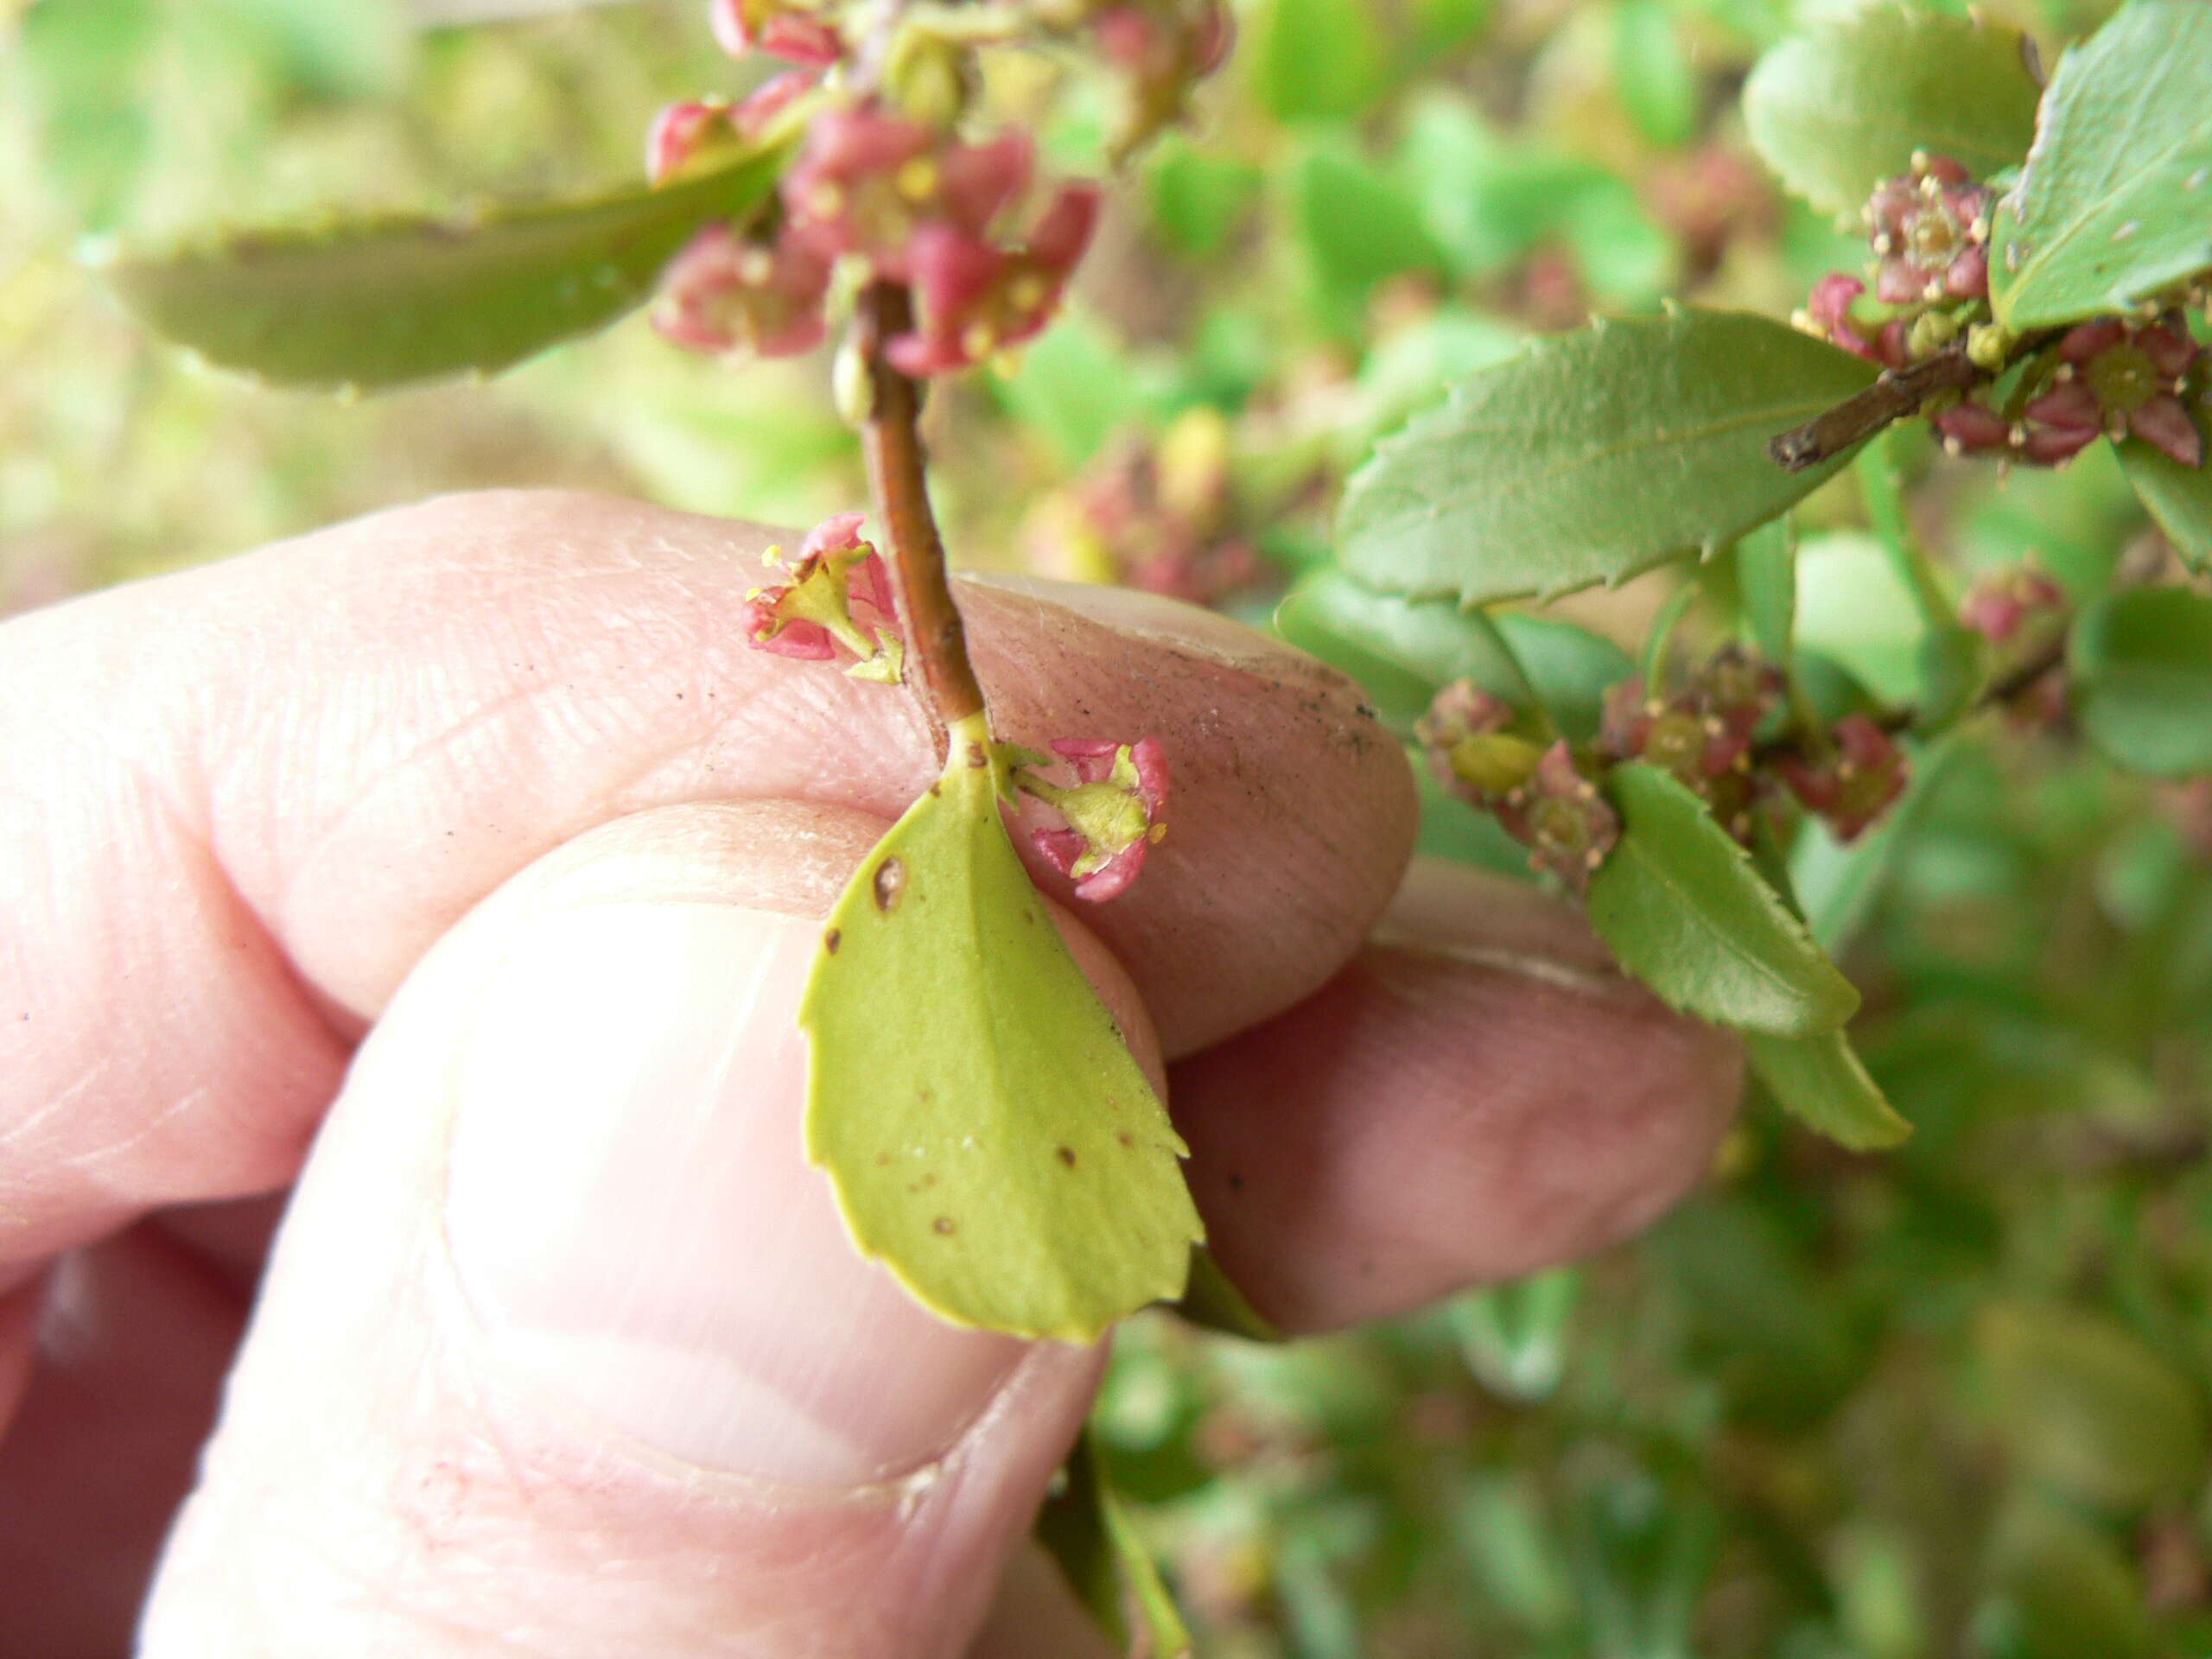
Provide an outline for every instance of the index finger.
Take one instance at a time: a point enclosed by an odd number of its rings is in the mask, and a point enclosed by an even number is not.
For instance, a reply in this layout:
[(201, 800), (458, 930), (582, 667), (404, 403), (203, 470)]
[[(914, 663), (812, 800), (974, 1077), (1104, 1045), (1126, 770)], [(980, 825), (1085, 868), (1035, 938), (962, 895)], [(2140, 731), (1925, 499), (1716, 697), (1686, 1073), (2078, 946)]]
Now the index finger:
[[(779, 798), (895, 815), (934, 775), (933, 737), (911, 696), (750, 650), (738, 613), (771, 531), (586, 494), (512, 493), (448, 499), (358, 521), (253, 556), (108, 593), (9, 623), (0, 639), (0, 1261), (22, 1261), (101, 1232), (151, 1205), (264, 1191), (289, 1179), (359, 1033), (430, 943), (507, 876), (594, 824), (653, 805)], [(1012, 741), (1158, 735), (1174, 772), (1170, 834), (1129, 895), (1086, 915), (1143, 992), (1170, 1054), (1185, 1052), (1288, 1005), (1324, 982), (1386, 903), (1409, 849), (1414, 804), (1402, 757), (1347, 680), (1249, 631), (1173, 603), (1112, 590), (966, 586), (963, 602), (1000, 730)]]

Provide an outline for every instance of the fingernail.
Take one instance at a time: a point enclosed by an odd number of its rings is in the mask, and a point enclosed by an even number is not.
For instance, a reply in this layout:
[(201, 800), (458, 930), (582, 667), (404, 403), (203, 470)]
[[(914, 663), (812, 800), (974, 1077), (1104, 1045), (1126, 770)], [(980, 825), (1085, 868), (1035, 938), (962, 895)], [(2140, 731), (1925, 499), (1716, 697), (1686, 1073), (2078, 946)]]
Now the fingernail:
[(1416, 858), (1373, 936), (1378, 943), (1535, 978), (1583, 992), (1617, 996), (1630, 989), (1605, 944), (1570, 908), (1522, 882), (1442, 859)]
[(988, 1402), (1025, 1350), (1011, 1339), (947, 1326), (919, 1310), (882, 1268), (859, 1257), (844, 1230), (826, 1178), (804, 1162), (801, 1132), (806, 1053), (795, 1013), (820, 931), (817, 921), (709, 903), (616, 902), (547, 912), (523, 923), (487, 1001), (463, 1042), (447, 1193), (447, 1228), (456, 1270), (496, 1358), (624, 1433), (700, 1466), (759, 1477), (849, 1486), (911, 1472), (947, 1452)]

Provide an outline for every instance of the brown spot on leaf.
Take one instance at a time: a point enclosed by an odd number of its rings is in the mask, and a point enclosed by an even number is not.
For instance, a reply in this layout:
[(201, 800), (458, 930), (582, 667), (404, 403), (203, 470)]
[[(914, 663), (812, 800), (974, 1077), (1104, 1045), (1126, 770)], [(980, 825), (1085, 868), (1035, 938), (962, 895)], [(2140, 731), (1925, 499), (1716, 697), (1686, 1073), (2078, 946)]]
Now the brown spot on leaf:
[(842, 930), (833, 927), (827, 930), (823, 938), (823, 944), (826, 952), (832, 955), (836, 954), (842, 942)]
[(988, 757), (983, 744), (978, 741), (970, 741), (967, 747), (967, 763), (970, 768), (981, 768), (986, 765)]
[(938, 1216), (932, 1221), (932, 1230), (941, 1236), (949, 1236), (956, 1232), (956, 1224), (950, 1217)]
[(1064, 1165), (1071, 1168), (1077, 1165), (1077, 1156), (1073, 1149), (1063, 1144), (1056, 1148), (1056, 1155)]
[(1127, 1131), (1122, 1131), (1118, 1135), (1117, 1139), (1120, 1144), (1125, 1147), (1135, 1147), (1135, 1140), (1133, 1135)]
[(875, 872), (872, 882), (874, 901), (879, 912), (887, 915), (896, 906), (906, 883), (906, 873), (903, 862), (897, 855), (886, 857)]

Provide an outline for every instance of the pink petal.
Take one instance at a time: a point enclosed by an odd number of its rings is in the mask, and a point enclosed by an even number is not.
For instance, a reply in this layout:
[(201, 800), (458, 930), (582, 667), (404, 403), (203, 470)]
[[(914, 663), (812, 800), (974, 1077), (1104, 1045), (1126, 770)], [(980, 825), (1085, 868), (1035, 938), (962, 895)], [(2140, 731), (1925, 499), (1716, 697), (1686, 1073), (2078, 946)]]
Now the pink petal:
[(1103, 194), (1096, 186), (1071, 182), (1062, 187), (1029, 237), (1027, 252), (1039, 264), (1054, 273), (1064, 274), (1079, 260), (1094, 231), (1101, 207)]
[(825, 661), (833, 659), (836, 652), (833, 640), (822, 625), (804, 620), (792, 620), (764, 639), (757, 634), (752, 638), (755, 647), (773, 654), (803, 660)]
[(2161, 395), (2143, 404), (2129, 416), (2128, 426), (2133, 435), (2153, 446), (2183, 466), (2197, 469), (2203, 461), (2203, 439), (2184, 405), (2172, 395)]
[(824, 67), (838, 61), (844, 53), (843, 42), (835, 28), (822, 19), (803, 13), (785, 11), (772, 16), (761, 28), (759, 43), (760, 49), (798, 64)]
[(1102, 903), (1120, 895), (1137, 879), (1148, 844), (1141, 839), (1121, 852), (1111, 856), (1088, 877), (1077, 884), (1073, 896), (1089, 902)]
[(1988, 251), (1986, 245), (1977, 244), (1961, 253), (1954, 259), (1946, 274), (1945, 289), (1950, 296), (1961, 297), (1985, 297), (1988, 290)]
[(1953, 185), (1964, 184), (1972, 175), (1961, 162), (1948, 156), (1933, 155), (1926, 158), (1923, 165), (1916, 170), (1923, 175), (1933, 177), (1944, 183)]
[(2161, 325), (2145, 328), (2136, 336), (2135, 342), (2149, 356), (2157, 372), (2169, 379), (2183, 374), (2192, 366), (2198, 354), (2198, 347), (2184, 329), (2177, 329)]
[(973, 360), (953, 336), (919, 331), (893, 337), (886, 343), (885, 354), (891, 365), (905, 375), (918, 379), (969, 367)]
[(2007, 447), (2010, 441), (2010, 427), (2001, 416), (1984, 404), (1965, 401), (1933, 416), (1933, 424), (1941, 435), (1955, 440), (1961, 448), (1970, 452)]
[(1132, 761), (1137, 774), (1139, 793), (1149, 821), (1158, 823), (1166, 803), (1168, 788), (1168, 770), (1164, 748), (1154, 737), (1148, 735), (1141, 738), (1132, 748)]
[(1876, 298), (1884, 302), (1892, 304), (1910, 303), (1921, 298), (1928, 279), (1919, 266), (1904, 256), (1894, 255), (1882, 260), (1878, 267), (1875, 288)]
[(2028, 420), (2062, 429), (2088, 428), (2092, 436), (2101, 428), (2105, 414), (2096, 395), (2085, 382), (2078, 378), (2062, 384), (2031, 402), (2024, 411)]
[(775, 116), (816, 85), (817, 77), (810, 70), (796, 68), (779, 73), (744, 98), (731, 113), (730, 119), (740, 133), (748, 138), (757, 137)]
[(741, 58), (750, 53), (755, 44), (753, 30), (746, 15), (747, 0), (710, 0), (709, 20), (714, 37), (723, 50), (733, 58)]
[(2060, 341), (2058, 352), (2063, 360), (2079, 365), (2085, 363), (2121, 340), (2126, 332), (2123, 321), (2113, 317), (2075, 326)]
[(2031, 428), (2019, 452), (2027, 460), (2037, 465), (2056, 465), (2072, 457), (2097, 439), (2101, 429), (2094, 426), (2087, 428), (2056, 427)]
[(1025, 130), (1011, 127), (987, 143), (955, 145), (942, 157), (940, 194), (948, 218), (962, 228), (979, 236), (1003, 208), (1027, 188), (1033, 166), (1033, 144)]
[(690, 100), (668, 105), (657, 115), (648, 131), (645, 152), (646, 174), (651, 182), (661, 183), (695, 153), (712, 126), (730, 120), (728, 106), (717, 100)]
[(1075, 865), (1089, 851), (1087, 841), (1077, 832), (1069, 829), (1041, 829), (1032, 831), (1031, 839), (1040, 853), (1065, 874), (1071, 874)]
[(855, 601), (868, 606), (879, 616), (887, 620), (895, 619), (895, 605), (886, 565), (880, 555), (872, 553), (849, 572), (849, 595)]
[(957, 327), (951, 321), (970, 312), (988, 294), (1009, 262), (1006, 255), (969, 232), (947, 223), (933, 222), (917, 226), (908, 243), (907, 263), (923, 312), (932, 327)]
[(1065, 739), (1052, 741), (1047, 746), (1052, 752), (1071, 763), (1080, 781), (1086, 783), (1101, 782), (1110, 777), (1121, 745), (1109, 740), (1080, 740)]
[(864, 513), (855, 512), (834, 516), (821, 522), (810, 531), (802, 543), (802, 558), (817, 557), (829, 553), (847, 551), (859, 544), (859, 530), (864, 520)]

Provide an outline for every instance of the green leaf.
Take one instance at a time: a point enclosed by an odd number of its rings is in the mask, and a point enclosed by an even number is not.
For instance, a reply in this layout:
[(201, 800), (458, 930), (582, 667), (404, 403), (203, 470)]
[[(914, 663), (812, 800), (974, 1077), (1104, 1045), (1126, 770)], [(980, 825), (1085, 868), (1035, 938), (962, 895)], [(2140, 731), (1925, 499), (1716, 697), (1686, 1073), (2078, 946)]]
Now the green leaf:
[(1350, 326), (1357, 320), (1357, 308), (1375, 283), (1409, 270), (1442, 270), (1443, 260), (1412, 198), (1394, 181), (1349, 148), (1333, 143), (1313, 145), (1299, 159), (1292, 177), (1293, 200), (1301, 246), (1322, 297), (1338, 312), (1332, 326)]
[(1066, 1463), (1064, 1484), (1044, 1503), (1035, 1523), (1035, 1535), (1054, 1558), (1078, 1598), (1112, 1640), (1127, 1651), (1142, 1652), (1151, 1659), (1185, 1659), (1194, 1651), (1191, 1637), (1150, 1555), (1117, 1500), (1103, 1469), (1091, 1431), (1086, 1427)]
[(2212, 467), (2187, 467), (2141, 440), (2131, 438), (2115, 446), (2124, 474), (2148, 512), (2188, 567), (2200, 573), (2212, 572)]
[(1615, 582), (1670, 559), (1712, 550), (1779, 513), (1815, 488), (1843, 458), (1798, 474), (1786, 474), (1765, 454), (1767, 439), (1866, 387), (1873, 366), (1778, 322), (1749, 315), (1676, 308), (1658, 319), (1601, 322), (1573, 334), (1534, 342), (1521, 356), (1461, 380), (1445, 403), (1413, 418), (1347, 484), (1338, 536), (1346, 567), (1375, 587), (1422, 596), (1453, 594), (1468, 603)]
[(1192, 1245), (1203, 1233), (1177, 1161), (1187, 1153), (1115, 1026), (1067, 950), (1007, 836), (998, 808), (1004, 770), (978, 720), (953, 734), (949, 769), (871, 851), (831, 913), (798, 1016), (812, 1041), (806, 1132), (809, 1157), (829, 1171), (849, 1230), (864, 1255), (881, 1259), (922, 1303), (949, 1320), (1028, 1337), (1090, 1342), (1135, 1308), (1183, 1294)]
[[(152, 131), (146, 82), (164, 10), (149, 0), (44, 0), (22, 19), (16, 48), (28, 104), (35, 118), (39, 155), (46, 181), (67, 199), (84, 226), (103, 230), (118, 219), (130, 200), (149, 156)], [(10, 44), (0, 34), (0, 52)]]
[(2083, 611), (2069, 640), (2068, 663), (2082, 727), (2101, 749), (2123, 767), (2155, 775), (2175, 776), (2212, 770), (2212, 599), (2178, 588), (2149, 588), (2108, 594)]
[(1612, 49), (1614, 75), (1622, 104), (1641, 137), (1654, 146), (1670, 147), (1686, 143), (1695, 132), (1699, 112), (1699, 84), (1676, 25), (1675, 9), (1662, 0), (1622, 0), (1616, 11)]
[(1999, 207), (1991, 269), (1992, 301), (1999, 320), (2015, 331), (2045, 327), (2124, 308), (2212, 266), (2212, 10), (2196, 0), (2131, 0), (2089, 41), (2064, 54), (2046, 91), (2037, 138), (2018, 186)]
[(1182, 1318), (1201, 1327), (1262, 1343), (1276, 1344), (1286, 1340), (1283, 1333), (1254, 1307), (1219, 1265), (1211, 1250), (1202, 1245), (1193, 1247), (1187, 1287), (1174, 1309)]
[(2101, 1315), (2056, 1307), (2011, 1304), (1986, 1313), (1977, 1332), (1978, 1348), (1990, 1374), (2000, 1429), (2017, 1458), (2033, 1473), (2080, 1501), (2119, 1512), (2186, 1497), (2201, 1484), (2208, 1439), (2202, 1408), (2188, 1378), (2121, 1327)]
[(1350, 118), (1362, 114), (1382, 93), (1388, 76), (1383, 38), (1367, 0), (1275, 0), (1262, 15), (1247, 58), (1261, 102), (1277, 118), (1286, 120)]
[(1259, 169), (1244, 162), (1203, 149), (1178, 134), (1161, 141), (1147, 171), (1147, 193), (1153, 223), (1167, 244), (1182, 254), (1201, 258), (1217, 252), (1252, 205), (1262, 179)]
[(1744, 118), (1753, 147), (1788, 187), (1827, 213), (1856, 213), (1881, 181), (1907, 172), (1916, 149), (1951, 156), (1980, 177), (2019, 162), (2034, 135), (2037, 92), (2024, 67), (2018, 33), (1923, 11), (1870, 5), (1781, 43), (1762, 57), (1744, 88)]
[(1019, 422), (1046, 438), (1070, 469), (1084, 466), (1121, 428), (1142, 422), (1148, 412), (1146, 383), (1125, 349), (1086, 311), (1071, 308), (1020, 353), (1011, 372), (994, 374), (991, 385), (1007, 409)]
[(1859, 996), (1781, 899), (1758, 875), (1746, 852), (1716, 823), (1700, 798), (1659, 768), (1638, 762), (1615, 767), (1610, 774), (1611, 796), (1624, 821), (1621, 840), (1589, 884), (1590, 920), (1622, 964), (1672, 1006), (1726, 1026), (1779, 1037), (1803, 1037), (1839, 1028), (1856, 1009)]
[(1534, 696), (1529, 683), (1488, 619), (1478, 612), (1464, 612), (1447, 601), (1414, 601), (1376, 592), (1335, 569), (1324, 566), (1305, 573), (1277, 607), (1274, 626), (1285, 639), (1349, 674), (1373, 697), (1393, 724), (1408, 728), (1422, 714), (1440, 686), (1463, 677), (1500, 699), (1524, 704)]
[(1897, 1145), (1910, 1135), (1912, 1127), (1894, 1110), (1860, 1062), (1847, 1035), (1840, 1029), (1806, 1038), (1783, 1039), (1751, 1033), (1745, 1037), (1746, 1054), (1752, 1070), (1780, 1104), (1819, 1133), (1853, 1151), (1876, 1150)]
[(749, 214), (772, 189), (785, 160), (779, 150), (755, 155), (664, 190), (634, 189), (594, 200), (493, 210), (467, 220), (394, 218), (325, 229), (292, 228), (232, 233), (163, 256), (125, 255), (109, 261), (109, 275), (126, 306), (151, 328), (217, 364), (284, 385), (371, 390), (471, 372), (496, 372), (556, 342), (601, 328), (646, 299), (664, 264), (704, 222)]
[(1737, 543), (1737, 576), (1745, 620), (1759, 651), (1770, 660), (1788, 669), (1795, 656), (1796, 571), (1796, 550), (1792, 528), (1786, 519), (1777, 519), (1751, 532)]
[(1565, 620), (1510, 611), (1491, 613), (1491, 620), (1534, 690), (1537, 701), (1560, 731), (1573, 742), (1594, 741), (1599, 728), (1605, 691), (1636, 672), (1633, 659), (1617, 642)]

